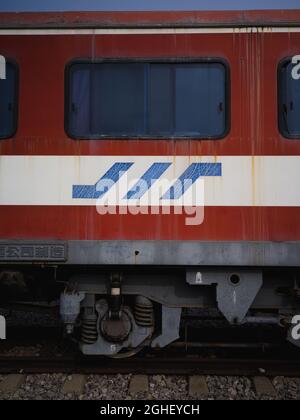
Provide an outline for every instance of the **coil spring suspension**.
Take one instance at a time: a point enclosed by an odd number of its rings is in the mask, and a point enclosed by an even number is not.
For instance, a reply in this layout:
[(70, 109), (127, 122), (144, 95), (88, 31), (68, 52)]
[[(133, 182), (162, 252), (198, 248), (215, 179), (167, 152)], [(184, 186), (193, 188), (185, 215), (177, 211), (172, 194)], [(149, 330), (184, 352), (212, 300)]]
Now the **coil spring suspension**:
[(135, 303), (134, 314), (137, 325), (141, 326), (142, 327), (153, 327), (154, 323), (154, 315), (153, 306), (152, 302), (148, 299), (142, 296), (137, 296)]
[(92, 318), (85, 318), (82, 320), (81, 335), (81, 341), (85, 344), (94, 344), (97, 340), (98, 336), (97, 327), (97, 318), (96, 316)]

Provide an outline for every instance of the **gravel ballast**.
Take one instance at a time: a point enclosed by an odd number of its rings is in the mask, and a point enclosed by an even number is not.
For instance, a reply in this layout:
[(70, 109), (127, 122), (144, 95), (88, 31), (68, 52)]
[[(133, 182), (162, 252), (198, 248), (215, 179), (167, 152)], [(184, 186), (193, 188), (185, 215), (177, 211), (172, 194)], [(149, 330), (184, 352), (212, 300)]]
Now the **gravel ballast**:
[[(199, 398), (194, 398), (189, 395), (188, 384), (188, 377), (182, 376), (171, 376), (159, 375), (149, 376), (149, 391), (132, 396), (129, 392), (129, 386), (132, 375), (119, 375), (111, 376), (91, 375), (87, 376), (83, 393), (81, 395), (63, 394), (62, 390), (64, 382), (71, 378), (67, 375), (63, 374), (42, 374), (38, 375), (27, 375), (23, 384), (15, 393), (11, 394), (0, 393), (0, 400), (10, 399), (15, 400), (75, 400), (133, 400), (197, 400), (253, 400), (262, 399), (269, 400), (273, 399), (296, 400), (300, 400), (300, 382), (298, 378), (290, 379), (279, 377), (273, 379), (272, 382), (277, 393), (276, 397), (264, 396), (256, 396), (252, 379), (245, 377), (227, 377), (207, 376), (206, 379), (209, 394)], [(3, 374), (0, 378), (0, 383), (4, 378)]]

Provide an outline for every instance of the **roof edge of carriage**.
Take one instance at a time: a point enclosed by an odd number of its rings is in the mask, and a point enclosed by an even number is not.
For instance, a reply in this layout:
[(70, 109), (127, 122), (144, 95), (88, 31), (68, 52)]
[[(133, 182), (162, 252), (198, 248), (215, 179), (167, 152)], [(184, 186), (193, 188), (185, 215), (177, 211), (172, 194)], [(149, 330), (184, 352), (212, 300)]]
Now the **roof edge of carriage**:
[(172, 28), (231, 27), (275, 27), (300, 26), (300, 9), (295, 10), (268, 10), (246, 11), (194, 11), (178, 12), (174, 11), (154, 12), (66, 12), (62, 13), (54, 12), (48, 12), (44, 13), (36, 12), (26, 12), (18, 13), (6, 12), (0, 13), (0, 29), (49, 29), (72, 28), (87, 28), (91, 29), (104, 28)]

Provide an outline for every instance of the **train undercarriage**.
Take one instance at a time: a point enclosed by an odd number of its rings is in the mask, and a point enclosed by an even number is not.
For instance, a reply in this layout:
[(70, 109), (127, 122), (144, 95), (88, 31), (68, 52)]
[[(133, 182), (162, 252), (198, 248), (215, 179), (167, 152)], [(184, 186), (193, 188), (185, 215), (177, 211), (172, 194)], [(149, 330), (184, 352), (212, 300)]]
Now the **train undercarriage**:
[[(214, 326), (220, 323), (231, 327), (248, 326), (256, 327), (269, 326), (280, 329), (286, 334), (287, 340), (300, 347), (300, 341), (295, 333), (297, 318), (300, 313), (299, 271), (295, 269), (268, 269), (192, 267), (99, 267), (70, 267), (66, 268), (54, 267), (15, 267), (8, 266), (3, 268), (0, 274), (0, 290), (1, 300), (13, 305), (22, 301), (24, 305), (35, 300), (51, 302), (59, 313), (66, 337), (76, 339), (82, 353), (86, 355), (99, 355), (119, 358), (133, 356), (146, 347), (155, 349), (164, 348), (176, 342), (179, 338), (183, 323), (188, 317), (195, 326), (203, 325), (204, 320)], [(201, 344), (201, 327), (195, 339)]]

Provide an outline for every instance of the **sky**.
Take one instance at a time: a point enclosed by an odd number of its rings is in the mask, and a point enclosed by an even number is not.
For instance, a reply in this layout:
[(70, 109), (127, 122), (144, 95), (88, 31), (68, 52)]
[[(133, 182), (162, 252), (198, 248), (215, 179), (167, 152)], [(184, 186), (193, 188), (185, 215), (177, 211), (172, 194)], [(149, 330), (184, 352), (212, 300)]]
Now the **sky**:
[(14, 12), (29, 11), (78, 11), (82, 10), (87, 11), (130, 11), (153, 10), (238, 10), (269, 9), (300, 9), (300, 0), (0, 0), (0, 11), (10, 11)]

